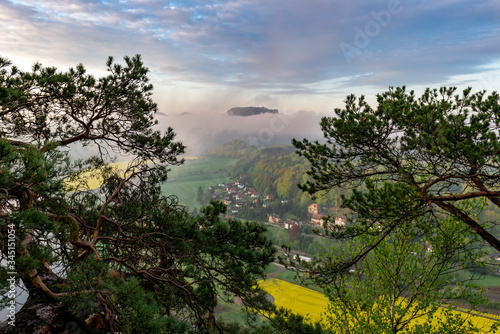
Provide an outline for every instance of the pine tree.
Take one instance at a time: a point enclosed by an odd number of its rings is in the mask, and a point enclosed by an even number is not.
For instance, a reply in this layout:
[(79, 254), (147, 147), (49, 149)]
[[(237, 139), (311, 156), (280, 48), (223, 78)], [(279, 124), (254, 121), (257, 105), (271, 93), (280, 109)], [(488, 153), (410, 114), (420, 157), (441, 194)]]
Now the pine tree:
[[(220, 331), (224, 325), (215, 318), (214, 310), (220, 299), (239, 295), (249, 307), (263, 301), (263, 296), (255, 287), (275, 252), (261, 224), (219, 219), (226, 207), (216, 201), (201, 210), (201, 214), (193, 216), (172, 197), (164, 197), (159, 186), (167, 179), (168, 166), (183, 163), (179, 156), (185, 151), (182, 143), (174, 141), (175, 134), (170, 127), (163, 133), (154, 129), (157, 106), (151, 98), (152, 88), (140, 56), (124, 57), (125, 65), (116, 64), (111, 57), (107, 63), (108, 75), (100, 78), (87, 74), (83, 64), (62, 73), (55, 68), (35, 64), (30, 72), (21, 71), (6, 59), (0, 58), (0, 247), (2, 255), (0, 274), (2, 292), (9, 289), (9, 278), (14, 277), (17, 288), (23, 284), (29, 295), (27, 302), (15, 316), (15, 327), (8, 322), (0, 323), (0, 333), (90, 332), (94, 331), (134, 333), (172, 333)], [(71, 159), (69, 151), (75, 145), (88, 145), (96, 155), (84, 161)], [(132, 160), (122, 171), (107, 164), (118, 155), (126, 155)], [(100, 187), (92, 189), (85, 185), (89, 175), (102, 181)], [(1, 307), (9, 305), (9, 298), (3, 298)]]

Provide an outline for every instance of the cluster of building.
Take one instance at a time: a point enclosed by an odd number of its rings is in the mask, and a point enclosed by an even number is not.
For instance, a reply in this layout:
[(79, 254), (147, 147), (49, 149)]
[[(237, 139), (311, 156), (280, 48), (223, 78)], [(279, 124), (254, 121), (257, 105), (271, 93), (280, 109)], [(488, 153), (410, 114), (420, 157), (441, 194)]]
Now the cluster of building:
[[(324, 223), (324, 219), (326, 219), (327, 215), (323, 213), (323, 209), (318, 204), (314, 203), (308, 206), (308, 212), (311, 217), (309, 222), (313, 225), (320, 227), (323, 227)], [(299, 222), (289, 219), (283, 221), (279, 215), (273, 213), (268, 215), (268, 222), (277, 225), (283, 225), (285, 229), (290, 229), (292, 225), (299, 225)], [(341, 216), (333, 218), (335, 219), (329, 224), (332, 226), (345, 226), (346, 221), (345, 217), (339, 217)]]
[[(244, 179), (246, 175), (242, 173), (237, 180), (228, 184), (222, 183), (218, 184), (218, 194), (213, 196), (220, 197), (228, 208), (229, 214), (237, 214), (242, 208), (245, 203), (253, 204), (253, 206), (262, 205), (262, 207), (267, 207), (271, 205), (271, 201), (275, 200), (274, 196), (271, 194), (264, 196), (254, 189), (245, 185)], [(306, 222), (319, 227), (323, 227), (325, 217), (328, 217), (323, 212), (323, 208), (316, 203), (314, 203), (308, 206), (308, 212), (310, 216), (310, 221)], [(283, 220), (278, 214), (272, 213), (267, 215), (269, 223), (282, 226), (287, 230), (300, 225), (300, 223), (294, 220), (290, 219)], [(345, 226), (346, 219), (343, 217), (335, 217), (329, 225)], [(287, 202), (286, 200), (282, 200), (283, 204)]]
[[(318, 204), (314, 203), (308, 206), (308, 212), (311, 216), (311, 224), (315, 225), (319, 227), (323, 227), (324, 223), (325, 218), (326, 219), (327, 215), (323, 214), (323, 210), (322, 209)], [(345, 225), (346, 219), (343, 217), (334, 217), (334, 221), (329, 223), (335, 226), (340, 226), (344, 227)]]
[(262, 196), (259, 192), (252, 188), (245, 186), (243, 179), (245, 176), (245, 174), (241, 174), (239, 179), (229, 184), (218, 184), (218, 188), (222, 189), (222, 193), (224, 204), (228, 206), (230, 213), (238, 213), (241, 208), (245, 202), (250, 202), (255, 205), (259, 204), (259, 200), (267, 201), (275, 199), (272, 194), (266, 196)]

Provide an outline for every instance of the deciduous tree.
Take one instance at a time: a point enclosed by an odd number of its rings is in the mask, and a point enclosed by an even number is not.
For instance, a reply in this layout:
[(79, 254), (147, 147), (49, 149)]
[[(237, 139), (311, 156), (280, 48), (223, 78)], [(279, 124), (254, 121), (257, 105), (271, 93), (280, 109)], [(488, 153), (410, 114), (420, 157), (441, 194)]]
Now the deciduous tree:
[(313, 265), (317, 268), (309, 273), (324, 289), (331, 302), (325, 316), (332, 332), (349, 333), (456, 333), (489, 332), (490, 326), (471, 322), (469, 313), (456, 311), (456, 301), (467, 302), (476, 307), (484, 299), (480, 288), (473, 284), (481, 275), (456, 279), (456, 273), (480, 265), (485, 254), (477, 240), (478, 236), (474, 234), (465, 226), (457, 223), (455, 217), (440, 220), (441, 229), (436, 230), (427, 222), (421, 225), (419, 221), (406, 222), (396, 227), (389, 236), (379, 243), (377, 247), (348, 271), (341, 274), (333, 274), (340, 259), (352, 258), (379, 238), (375, 232), (357, 237), (340, 248), (331, 251), (328, 255)]

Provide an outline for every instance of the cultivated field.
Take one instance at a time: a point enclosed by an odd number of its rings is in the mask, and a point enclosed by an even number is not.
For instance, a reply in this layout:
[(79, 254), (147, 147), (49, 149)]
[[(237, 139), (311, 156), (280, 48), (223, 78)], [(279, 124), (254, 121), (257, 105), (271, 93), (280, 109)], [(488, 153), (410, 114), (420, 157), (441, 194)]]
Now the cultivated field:
[(166, 195), (175, 195), (179, 198), (179, 202), (187, 206), (191, 209), (196, 208), (202, 207), (197, 201), (197, 190), (200, 185), (204, 190), (210, 186), (216, 186), (220, 183), (228, 183), (230, 180), (228, 176), (228, 172), (233, 167), (237, 160), (235, 159), (211, 158), (201, 158), (199, 159), (186, 161), (183, 165), (173, 167), (169, 175), (169, 181), (162, 185), (162, 192)]
[[(321, 293), (289, 282), (278, 279), (268, 279), (259, 282), (259, 286), (274, 297), (274, 303), (278, 306), (289, 309), (296, 313), (306, 316), (311, 321), (322, 321), (322, 313), (326, 310), (328, 303), (328, 299)], [(480, 327), (489, 327), (497, 316), (487, 315), (488, 318), (477, 315), (472, 316), (462, 312), (452, 311), (456, 315), (460, 315), (464, 317), (468, 317), (472, 322)], [(425, 321), (422, 318), (415, 320), (415, 324)], [(440, 317), (437, 317), (433, 322), (438, 322)], [(441, 312), (445, 311), (442, 308)]]
[[(94, 172), (96, 171), (90, 170), (79, 175), (79, 179), (75, 181), (66, 181), (66, 185), (73, 189), (76, 188), (82, 190), (92, 190), (98, 188), (102, 185), (103, 181), (101, 177)], [(122, 162), (111, 163), (106, 166), (116, 169), (118, 172), (127, 168), (129, 161), (124, 161)]]
[[(183, 165), (179, 166), (172, 166), (169, 175), (169, 180), (166, 184), (162, 185), (162, 190), (165, 195), (176, 195), (181, 203), (187, 206), (191, 209), (202, 206), (197, 202), (196, 197), (198, 187), (202, 186), (204, 190), (210, 186), (215, 186), (220, 183), (227, 183), (229, 180), (228, 175), (228, 171), (233, 167), (237, 160), (233, 159), (207, 158), (188, 157)], [(100, 187), (103, 181), (94, 171), (89, 171), (81, 174), (77, 181), (69, 182), (65, 182), (68, 186), (74, 189), (91, 190)], [(110, 163), (108, 167), (115, 168), (118, 173), (128, 167), (129, 161)]]
[(274, 303), (279, 306), (290, 309), (294, 312), (308, 317), (312, 321), (321, 321), (321, 315), (326, 309), (329, 300), (321, 293), (289, 282), (278, 279), (269, 279), (259, 282), (259, 286), (272, 296), (274, 297)]

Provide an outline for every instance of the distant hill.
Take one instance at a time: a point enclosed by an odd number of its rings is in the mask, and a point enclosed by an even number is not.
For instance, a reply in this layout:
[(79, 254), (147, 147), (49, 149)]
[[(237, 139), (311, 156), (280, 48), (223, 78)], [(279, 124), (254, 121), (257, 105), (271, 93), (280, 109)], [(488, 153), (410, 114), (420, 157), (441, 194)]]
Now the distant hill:
[(209, 157), (220, 158), (241, 158), (245, 156), (250, 156), (248, 155), (259, 148), (256, 146), (249, 146), (243, 141), (235, 139), (229, 142), (218, 145), (210, 149), (205, 155)]
[(248, 116), (262, 114), (267, 113), (276, 114), (278, 113), (278, 109), (270, 109), (263, 107), (236, 107), (229, 109), (226, 113), (231, 116)]

